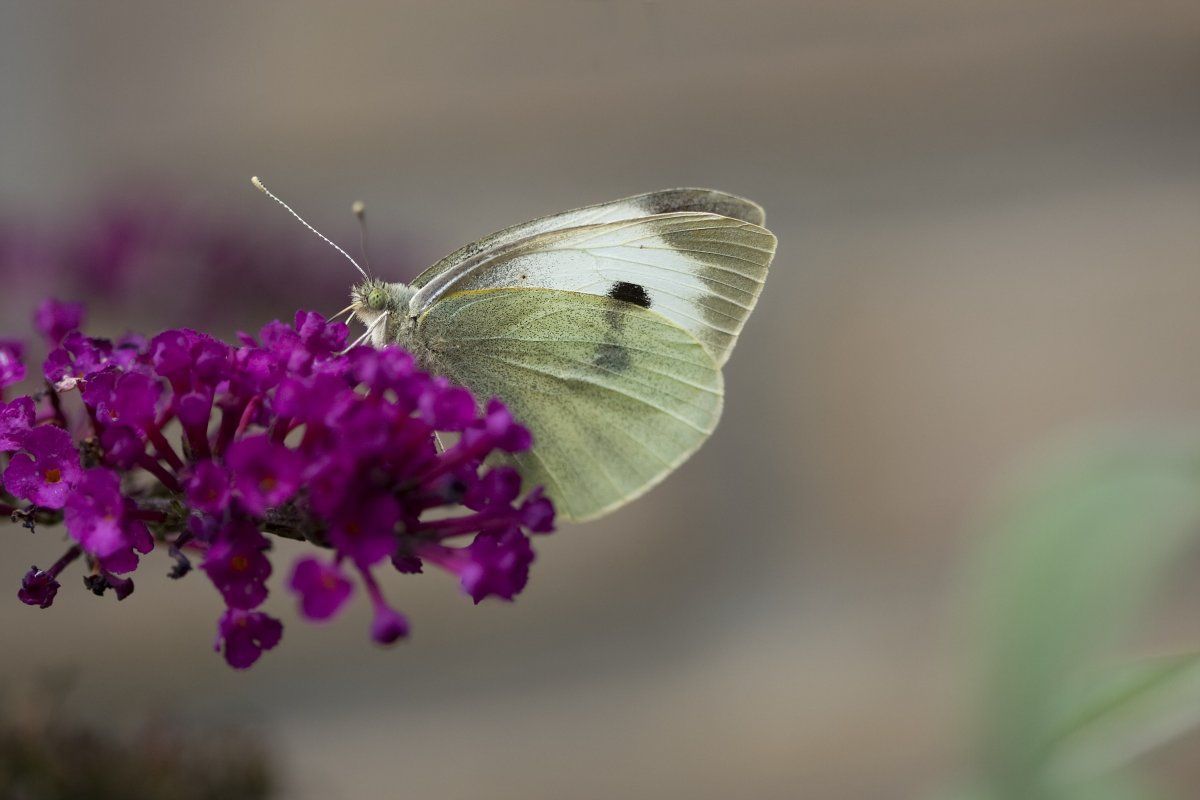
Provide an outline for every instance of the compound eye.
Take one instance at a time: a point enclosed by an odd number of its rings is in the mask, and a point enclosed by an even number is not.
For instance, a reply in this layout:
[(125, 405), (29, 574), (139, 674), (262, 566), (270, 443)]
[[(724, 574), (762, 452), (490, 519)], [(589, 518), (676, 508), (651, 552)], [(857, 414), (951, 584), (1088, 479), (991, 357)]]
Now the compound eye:
[(386, 295), (384, 291), (379, 289), (374, 289), (368, 294), (367, 301), (368, 308), (374, 311), (382, 311), (386, 303)]

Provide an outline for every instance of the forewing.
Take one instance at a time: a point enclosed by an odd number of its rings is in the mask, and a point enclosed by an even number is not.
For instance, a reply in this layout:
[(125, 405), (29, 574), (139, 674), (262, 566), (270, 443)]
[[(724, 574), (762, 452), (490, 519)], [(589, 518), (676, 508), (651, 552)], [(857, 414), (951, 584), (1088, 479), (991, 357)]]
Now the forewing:
[(437, 276), (530, 237), (552, 231), (676, 212), (699, 212), (716, 214), (760, 225), (764, 223), (765, 216), (762, 208), (753, 202), (737, 196), (715, 190), (699, 188), (681, 188), (652, 192), (554, 214), (507, 228), (463, 247), (438, 262), (418, 276), (411, 284), (415, 289), (425, 286)]
[(657, 215), (639, 219), (585, 225), (531, 236), (474, 258), (432, 279), (414, 295), (412, 308), (419, 314), (450, 293), (500, 287), (533, 287), (572, 291), (620, 299), (651, 309), (686, 330), (706, 348), (718, 365), (725, 363), (745, 321), (756, 303), (777, 244), (774, 236), (761, 226), (739, 219), (707, 213), (686, 212)]
[(678, 466), (706, 440), (718, 422), (723, 398), (721, 373), (708, 352), (687, 331), (655, 312), (604, 297), (555, 290), (501, 289), (457, 293), (444, 298), (418, 320), (417, 337), (429, 350), (429, 367), (472, 389), (480, 398), (499, 396), (534, 435), (533, 450), (512, 457), (529, 485), (544, 485), (563, 518), (578, 520), (595, 518), (641, 495)]

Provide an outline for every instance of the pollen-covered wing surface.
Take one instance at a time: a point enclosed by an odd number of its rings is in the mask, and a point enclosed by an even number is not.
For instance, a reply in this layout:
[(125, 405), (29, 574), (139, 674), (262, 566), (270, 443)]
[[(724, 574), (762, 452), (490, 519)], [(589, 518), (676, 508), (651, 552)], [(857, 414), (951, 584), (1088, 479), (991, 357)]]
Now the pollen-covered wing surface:
[(530, 484), (542, 484), (565, 517), (578, 520), (595, 517), (643, 493), (696, 450), (716, 426), (722, 403), (722, 376), (708, 353), (689, 333), (659, 315), (624, 301), (572, 292), (504, 288), (454, 293), (421, 317), (420, 334), (434, 346), (435, 369), (483, 396), (503, 397), (513, 414), (534, 432), (535, 448), (512, 458)]
[(564, 213), (510, 228), (450, 255), (417, 278), (411, 308), (417, 319), (416, 337), (430, 353), (431, 367), (483, 396), (498, 395), (534, 433), (534, 450), (514, 458), (529, 484), (543, 484), (565, 517), (576, 520), (594, 518), (637, 497), (662, 479), (699, 447), (717, 425), (722, 399), (721, 369), (760, 293), (775, 247), (775, 237), (762, 226), (762, 210), (752, 202), (712, 190), (686, 189), (652, 193)]

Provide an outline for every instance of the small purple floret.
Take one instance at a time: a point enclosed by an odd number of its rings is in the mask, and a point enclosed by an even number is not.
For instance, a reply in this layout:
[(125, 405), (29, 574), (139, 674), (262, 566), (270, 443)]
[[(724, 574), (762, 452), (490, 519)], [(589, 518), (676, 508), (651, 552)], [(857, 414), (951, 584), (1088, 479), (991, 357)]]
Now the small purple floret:
[(519, 512), (519, 521), (522, 526), (532, 533), (546, 534), (554, 531), (555, 511), (553, 504), (543, 493), (543, 489), (539, 486), (530, 493), (520, 507)]
[(25, 604), (42, 608), (50, 607), (61, 585), (49, 572), (40, 570), (34, 565), (24, 576), (18, 595), (19, 599)]
[(3, 475), (3, 486), (12, 494), (43, 508), (58, 509), (64, 506), (74, 487), (82, 477), (79, 454), (70, 435), (64, 430), (55, 426), (43, 425), (33, 429), (19, 438), (21, 452), (14, 456)]
[(73, 389), (79, 381), (98, 372), (112, 361), (124, 361), (126, 357), (115, 355), (112, 343), (105, 340), (89, 338), (78, 331), (72, 331), (65, 336), (59, 346), (48, 355), (43, 364), (43, 370), (46, 380), (63, 391)]
[(209, 549), (201, 568), (221, 593), (227, 605), (231, 608), (244, 610), (254, 609), (266, 599), (268, 592), (265, 582), (272, 572), (271, 564), (264, 552), (270, 547), (270, 541), (251, 524), (238, 521), (220, 532), (216, 541)]
[(297, 560), (288, 583), (290, 589), (300, 596), (300, 609), (303, 616), (310, 620), (321, 621), (330, 619), (341, 609), (352, 594), (353, 584), (338, 567), (311, 556), (307, 556)]
[(137, 431), (133, 427), (126, 425), (113, 425), (105, 429), (99, 438), (106, 462), (117, 469), (128, 470), (137, 465), (145, 454), (145, 444)]
[(409, 625), (406, 616), (386, 605), (380, 605), (375, 608), (371, 626), (371, 638), (376, 642), (383, 645), (390, 645), (409, 634)]
[(118, 575), (136, 570), (138, 562), (137, 553), (149, 553), (153, 548), (153, 540), (144, 523), (131, 516), (131, 503), (120, 492), (118, 479), (115, 473), (103, 468), (93, 468), (86, 472), (75, 491), (71, 493), (66, 505), (65, 520), (68, 532), (87, 552), (97, 559), (104, 570)]
[(348, 556), (361, 567), (370, 567), (390, 556), (396, 551), (398, 543), (395, 528), (401, 517), (401, 507), (394, 498), (384, 495), (370, 500), (360, 508), (347, 510), (343, 518), (332, 526), (329, 534), (331, 542), (338, 551)]
[(26, 368), (23, 360), (24, 350), (23, 344), (17, 341), (0, 339), (0, 390), (20, 382), (25, 378)]
[(229, 506), (231, 493), (230, 480), (225, 470), (212, 461), (202, 461), (195, 466), (186, 486), (188, 502), (195, 508), (210, 514), (219, 515)]
[(214, 645), (215, 650), (224, 652), (224, 656), (228, 664), (237, 669), (245, 669), (254, 664), (265, 650), (273, 649), (282, 637), (282, 624), (276, 619), (262, 612), (240, 610), (230, 608), (222, 615), (218, 622), (218, 635)]
[(83, 322), (84, 308), (82, 303), (65, 302), (50, 298), (41, 303), (35, 311), (34, 324), (37, 330), (51, 346), (57, 346), (69, 332), (80, 328)]
[(426, 546), (418, 550), (421, 556), (458, 576), (463, 589), (476, 604), (491, 595), (510, 601), (526, 586), (529, 571), (534, 555), (530, 540), (515, 526), (498, 533), (479, 533), (467, 548), (450, 548), (438, 545)]
[(35, 407), (33, 399), (27, 396), (20, 396), (6, 404), (0, 403), (0, 452), (10, 452), (19, 449), (24, 436), (33, 426), (35, 415)]
[(516, 422), (507, 408), (499, 399), (493, 398), (488, 402), (482, 427), (494, 440), (496, 448), (512, 453), (527, 451), (532, 445), (532, 437), (528, 429)]
[(474, 420), (476, 413), (475, 401), (470, 392), (462, 387), (452, 385), (444, 378), (438, 377), (420, 397), (418, 403), (418, 409), (423, 419), (434, 428), (449, 431), (458, 431), (464, 429)]
[(137, 372), (125, 371), (115, 366), (110, 366), (100, 372), (89, 376), (83, 391), (83, 399), (95, 412), (99, 420), (105, 425), (124, 424), (146, 429), (152, 424), (157, 412), (157, 402), (161, 392), (161, 385), (150, 376)]
[(290, 499), (300, 485), (302, 464), (296, 452), (282, 444), (271, 441), (266, 435), (245, 438), (231, 446), (227, 455), (227, 460), (233, 476), (233, 484), (241, 501), (250, 513), (259, 514)]
[(100, 573), (87, 576), (84, 581), (85, 585), (97, 596), (103, 596), (108, 589), (112, 589), (118, 601), (122, 601), (131, 595), (135, 588), (133, 580), (129, 578), (121, 578), (107, 571), (101, 571)]

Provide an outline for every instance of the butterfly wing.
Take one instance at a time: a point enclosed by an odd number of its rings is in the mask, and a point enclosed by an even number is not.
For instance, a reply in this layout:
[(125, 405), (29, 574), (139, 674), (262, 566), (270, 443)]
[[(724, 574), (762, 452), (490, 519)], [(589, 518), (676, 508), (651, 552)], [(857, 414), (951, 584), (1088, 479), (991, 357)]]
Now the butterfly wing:
[(723, 400), (722, 376), (711, 355), (690, 333), (666, 317), (633, 304), (601, 296), (556, 290), (503, 288), (453, 293), (428, 309), (417, 321), (416, 336), (427, 350), (431, 368), (472, 389), (478, 396), (499, 396), (535, 434), (533, 449), (512, 458), (528, 483), (544, 486), (563, 517), (577, 521), (595, 518), (641, 495), (678, 466), (706, 440), (717, 424)]
[(715, 190), (699, 188), (681, 188), (652, 192), (554, 214), (504, 229), (476, 242), (467, 245), (442, 259), (418, 276), (411, 284), (414, 288), (422, 287), (443, 273), (454, 270), (482, 254), (492, 253), (512, 243), (551, 231), (602, 223), (634, 219), (667, 213), (686, 212), (712, 213), (760, 225), (764, 223), (765, 216), (762, 208), (753, 202), (737, 196)]
[(718, 366), (725, 363), (745, 321), (756, 303), (777, 244), (774, 236), (762, 226), (742, 219), (709, 213), (687, 211), (557, 229), (517, 239), (483, 250), (428, 279), (413, 296), (411, 308), (417, 316), (452, 293), (501, 287), (544, 288), (611, 297), (649, 308), (690, 333), (711, 355)]

